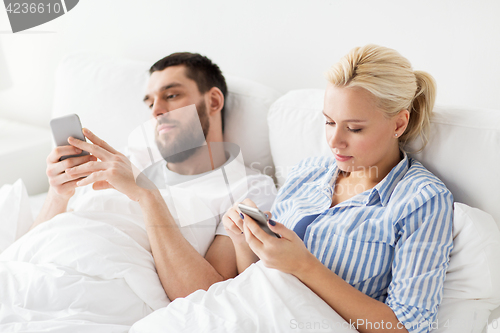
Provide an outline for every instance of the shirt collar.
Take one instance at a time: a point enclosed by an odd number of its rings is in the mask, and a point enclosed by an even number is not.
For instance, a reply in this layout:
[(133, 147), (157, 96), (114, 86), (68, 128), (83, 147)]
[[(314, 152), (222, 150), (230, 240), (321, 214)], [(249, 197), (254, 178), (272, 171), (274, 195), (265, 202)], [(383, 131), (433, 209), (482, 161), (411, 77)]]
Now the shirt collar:
[(379, 195), (382, 206), (386, 206), (395, 188), (399, 182), (405, 175), (409, 168), (409, 158), (405, 151), (401, 151), (403, 157), (401, 161), (372, 189), (372, 193), (376, 191)]
[[(383, 206), (386, 206), (394, 190), (398, 183), (405, 175), (409, 168), (409, 159), (405, 151), (401, 151), (403, 158), (385, 177), (364, 196), (359, 204), (370, 205), (375, 203), (379, 200), (374, 200), (374, 197), (378, 194), (380, 201)], [(324, 186), (332, 189), (338, 176), (339, 170), (335, 163), (335, 167), (328, 171), (328, 177), (326, 177)]]

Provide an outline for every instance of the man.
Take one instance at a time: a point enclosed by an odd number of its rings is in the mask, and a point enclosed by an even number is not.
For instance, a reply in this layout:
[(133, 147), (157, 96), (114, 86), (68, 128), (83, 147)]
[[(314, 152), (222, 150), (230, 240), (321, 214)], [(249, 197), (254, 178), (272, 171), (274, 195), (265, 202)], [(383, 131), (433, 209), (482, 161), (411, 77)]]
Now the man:
[[(167, 296), (172, 300), (178, 297), (184, 297), (198, 289), (208, 289), (212, 284), (237, 275), (235, 254), (231, 239), (225, 234), (220, 217), (237, 199), (241, 200), (253, 192), (258, 192), (253, 199), (264, 209), (269, 209), (274, 197), (274, 185), (269, 177), (261, 175), (249, 176), (235, 190), (237, 197), (231, 196), (231, 200), (223, 200), (207, 203), (209, 193), (204, 195), (193, 194), (180, 200), (170, 185), (180, 184), (185, 194), (186, 188), (194, 193), (210, 188), (216, 173), (220, 171), (228, 186), (226, 170), (235, 164), (236, 153), (223, 144), (223, 121), (224, 103), (227, 90), (225, 80), (219, 68), (207, 58), (198, 54), (186, 53), (175, 53), (160, 60), (152, 66), (144, 100), (157, 122), (155, 133), (156, 144), (164, 160), (150, 167), (136, 179), (133, 168), (128, 158), (111, 147), (85, 128), (83, 133), (93, 144), (69, 138), (69, 146), (56, 147), (47, 158), (47, 171), (50, 187), (46, 201), (32, 228), (67, 210), (69, 200), (74, 194), (77, 187), (93, 184), (93, 189), (97, 190), (113, 188), (137, 202), (142, 213), (159, 277)], [(192, 210), (217, 211), (214, 217), (203, 221), (195, 217), (186, 220), (185, 216)], [(201, 205), (183, 209), (184, 223), (179, 215), (179, 205), (188, 204), (192, 199)], [(81, 152), (81, 150), (89, 151), (92, 155), (70, 158), (59, 162), (60, 157)], [(247, 188), (247, 181), (253, 177), (253, 183), (249, 192)], [(170, 191), (168, 195), (162, 190), (164, 181)], [(154, 181), (153, 187), (144, 176)], [(172, 196), (177, 198), (176, 204), (172, 204)], [(171, 205), (166, 203), (170, 194)], [(199, 243), (208, 243), (205, 248)]]

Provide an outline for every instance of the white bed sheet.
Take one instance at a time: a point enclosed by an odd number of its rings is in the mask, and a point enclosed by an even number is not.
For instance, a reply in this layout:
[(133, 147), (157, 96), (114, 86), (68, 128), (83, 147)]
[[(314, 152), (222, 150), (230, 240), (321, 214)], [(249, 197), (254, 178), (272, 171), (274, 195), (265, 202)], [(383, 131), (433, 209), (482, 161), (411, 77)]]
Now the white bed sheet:
[(29, 202), (33, 218), (36, 218), (42, 207), (46, 197), (47, 196), (47, 192), (46, 192), (38, 194), (29, 197)]

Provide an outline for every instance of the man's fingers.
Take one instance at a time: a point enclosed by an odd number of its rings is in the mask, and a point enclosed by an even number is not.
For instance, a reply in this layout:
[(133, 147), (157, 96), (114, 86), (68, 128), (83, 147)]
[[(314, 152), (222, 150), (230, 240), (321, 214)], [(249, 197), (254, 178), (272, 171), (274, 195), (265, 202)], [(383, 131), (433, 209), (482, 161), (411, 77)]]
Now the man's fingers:
[(54, 187), (60, 187), (67, 188), (72, 186), (66, 186), (66, 184), (73, 182), (73, 187), (75, 187), (76, 182), (82, 177), (73, 177), (65, 173), (56, 176), (49, 179), (49, 184)]
[(81, 179), (77, 184), (79, 186), (84, 186), (97, 182), (102, 181), (106, 181), (106, 176), (105, 171), (96, 171), (98, 172), (94, 172), (85, 178)]
[(93, 143), (97, 145), (114, 154), (118, 153), (118, 151), (117, 151), (106, 142), (97, 136), (87, 128), (83, 128), (83, 134)]
[(78, 179), (74, 180), (72, 180), (65, 183), (59, 186), (58, 185), (57, 191), (59, 191), (59, 193), (64, 193), (68, 192), (68, 191), (76, 188), (77, 187), (76, 183), (80, 180)]
[(70, 137), (69, 136), (68, 141), (71, 145), (86, 151), (90, 153), (95, 156), (101, 160), (106, 160), (113, 155), (112, 154), (112, 153), (99, 146), (95, 144), (93, 144), (73, 138), (74, 137)]
[(65, 172), (69, 174), (70, 176), (75, 177), (80, 176), (78, 177), (86, 176), (92, 173), (99, 171), (104, 170), (108, 167), (108, 163), (104, 162), (89, 161), (89, 162), (75, 166), (71, 168), (66, 169)]
[(74, 157), (65, 159), (65, 160), (54, 163), (50, 163), (47, 167), (47, 175), (50, 177), (54, 177), (60, 174), (65, 172), (66, 169), (91, 161), (96, 161), (97, 158), (91, 155), (83, 155), (85, 156)]
[(102, 190), (107, 189), (114, 188), (113, 186), (106, 181), (98, 181), (94, 183), (92, 187), (93, 187), (94, 190)]
[(47, 161), (49, 163), (55, 163), (59, 162), (61, 157), (67, 155), (74, 155), (79, 154), (83, 151), (80, 150), (82, 149), (76, 148), (70, 145), (65, 145), (67, 146), (59, 146), (53, 149), (49, 155), (48, 154)]

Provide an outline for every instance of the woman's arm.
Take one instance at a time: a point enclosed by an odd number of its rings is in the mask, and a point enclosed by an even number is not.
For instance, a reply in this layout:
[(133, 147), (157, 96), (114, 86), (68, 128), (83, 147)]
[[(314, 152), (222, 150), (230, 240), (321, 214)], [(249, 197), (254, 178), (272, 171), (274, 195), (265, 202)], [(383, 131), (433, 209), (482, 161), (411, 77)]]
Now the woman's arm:
[(309, 252), (302, 241), (295, 233), (279, 223), (269, 225), (273, 231), (282, 235), (281, 239), (273, 238), (260, 229), (254, 221), (245, 219), (244, 225), (246, 238), (249, 245), (267, 267), (274, 268), (294, 275), (323, 299), (346, 320), (356, 323), (359, 319), (358, 331), (363, 332), (375, 332), (384, 324), (385, 332), (400, 331), (405, 332), (404, 328), (413, 333), (429, 332), (428, 326), (436, 319), (438, 307), (441, 302), (443, 285), (452, 247), (452, 235), (453, 199), (451, 193), (444, 187), (435, 186), (431, 184), (420, 189), (419, 193), (409, 202), (405, 203), (407, 215), (398, 221), (394, 258), (392, 264), (392, 279), (388, 287), (385, 303), (380, 302), (365, 295), (353, 287), (327, 268)]
[(311, 258), (302, 264), (302, 269), (293, 274), (298, 278), (321, 298), (341, 316), (347, 321), (353, 323), (359, 332), (408, 332), (389, 306), (368, 296), (355, 288), (341, 278), (325, 266), (311, 254)]
[(294, 275), (298, 278), (347, 321), (353, 323), (361, 333), (370, 332), (408, 332), (398, 320), (396, 316), (389, 306), (362, 293), (350, 285), (325, 266), (309, 252), (302, 241), (293, 231), (288, 229), (282, 224), (276, 222), (276, 225), (269, 224), (272, 231), (281, 235), (280, 239), (270, 236), (261, 229), (253, 220), (245, 219), (244, 224), (246, 239), (249, 245), (264, 263), (266, 267), (274, 268)]

